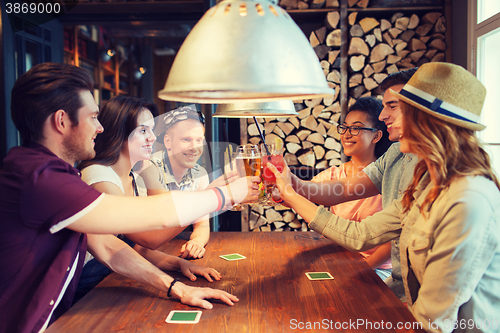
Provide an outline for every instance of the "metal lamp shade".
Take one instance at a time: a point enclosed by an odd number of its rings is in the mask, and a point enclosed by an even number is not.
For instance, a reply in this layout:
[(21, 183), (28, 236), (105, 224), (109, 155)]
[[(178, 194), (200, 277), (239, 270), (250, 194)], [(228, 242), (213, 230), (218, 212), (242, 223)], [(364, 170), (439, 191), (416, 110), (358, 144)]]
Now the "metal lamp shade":
[(281, 101), (262, 102), (244, 101), (228, 104), (218, 104), (216, 111), (213, 115), (213, 117), (240, 118), (261, 117), (280, 117), (297, 116), (298, 114), (295, 109), (293, 102), (290, 100), (279, 100)]
[(334, 94), (333, 89), (329, 88), (317, 57), (304, 34), (285, 10), (266, 0), (225, 0), (209, 9), (194, 27), (183, 43), (174, 61), (164, 88), (158, 93), (161, 99), (176, 101), (200, 103), (230, 103), (242, 100), (267, 101), (287, 99), (291, 100), (317, 98)]

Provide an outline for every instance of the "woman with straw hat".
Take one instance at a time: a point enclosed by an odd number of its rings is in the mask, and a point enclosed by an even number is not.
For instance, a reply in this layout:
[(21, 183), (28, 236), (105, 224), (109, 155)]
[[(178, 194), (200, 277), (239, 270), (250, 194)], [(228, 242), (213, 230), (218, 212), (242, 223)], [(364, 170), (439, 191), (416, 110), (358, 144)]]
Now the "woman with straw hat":
[(289, 182), (289, 169), (281, 174), (275, 170), (278, 185), (286, 202), (306, 220), (311, 228), (351, 250), (366, 250), (400, 235), (401, 265), (408, 305), (417, 321), (421, 322), (424, 329), (429, 332), (474, 331), (497, 332), (499, 327), (500, 309), (500, 212), (500, 185), (492, 170), (489, 157), (477, 139), (474, 131), (485, 129), (478, 122), (486, 92), (485, 88), (475, 77), (460, 66), (446, 63), (429, 63), (421, 66), (399, 93), (392, 92), (400, 98), (402, 114), (401, 152), (416, 154), (420, 159), (415, 170), (413, 181), (400, 201), (394, 201), (390, 207), (360, 222), (349, 221), (335, 216), (323, 207), (311, 210), (312, 203), (295, 193)]

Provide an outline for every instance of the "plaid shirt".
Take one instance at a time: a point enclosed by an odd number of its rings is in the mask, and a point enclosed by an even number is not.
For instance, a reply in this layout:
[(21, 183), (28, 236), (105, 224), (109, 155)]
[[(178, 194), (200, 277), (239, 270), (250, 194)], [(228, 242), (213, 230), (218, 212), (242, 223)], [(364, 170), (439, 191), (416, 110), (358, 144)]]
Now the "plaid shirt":
[(180, 182), (178, 184), (175, 178), (171, 173), (168, 160), (168, 156), (166, 151), (160, 151), (155, 153), (151, 156), (151, 160), (162, 172), (160, 172), (161, 181), (165, 189), (168, 191), (178, 190), (183, 191), (194, 191), (198, 190), (202, 177), (202, 176), (206, 174), (206, 170), (201, 166), (197, 164), (192, 168), (187, 170)]

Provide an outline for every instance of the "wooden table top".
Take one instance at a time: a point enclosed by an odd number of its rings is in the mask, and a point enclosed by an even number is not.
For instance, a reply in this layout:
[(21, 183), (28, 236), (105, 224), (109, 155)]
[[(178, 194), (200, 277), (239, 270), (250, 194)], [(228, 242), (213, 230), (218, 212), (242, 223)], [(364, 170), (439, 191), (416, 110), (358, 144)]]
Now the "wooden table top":
[[(195, 261), (199, 265), (213, 267), (222, 274), (222, 280), (211, 283), (200, 277), (193, 283), (177, 272), (170, 274), (187, 284), (221, 289), (234, 294), (241, 300), (232, 307), (212, 300), (215, 308), (203, 311), (199, 324), (168, 324), (164, 321), (171, 310), (200, 310), (167, 298), (166, 294), (154, 288), (114, 273), (110, 275), (58, 320), (48, 328), (46, 332), (184, 332), (321, 332), (338, 330), (344, 332), (421, 332), (409, 311), (362, 259), (358, 253), (351, 253), (314, 232), (213, 232), (204, 258)], [(304, 273), (329, 271), (335, 280), (310, 281)], [(178, 254), (184, 240), (175, 239), (161, 249), (166, 253)], [(247, 259), (235, 261), (226, 261), (218, 256), (232, 253), (243, 254)]]

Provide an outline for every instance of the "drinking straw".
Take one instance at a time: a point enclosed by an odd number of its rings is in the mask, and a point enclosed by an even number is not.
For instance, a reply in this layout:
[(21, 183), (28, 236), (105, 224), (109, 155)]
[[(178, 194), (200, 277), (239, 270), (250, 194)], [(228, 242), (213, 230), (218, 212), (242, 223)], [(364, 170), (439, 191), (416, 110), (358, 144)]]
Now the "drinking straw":
[[(230, 165), (230, 169), (231, 171), (233, 170), (232, 165), (232, 148), (229, 142), (228, 137), (227, 131), (226, 128), (226, 124), (224, 120), (223, 122), (223, 133), (225, 142), (229, 143), (228, 144), (228, 148), (226, 148), (225, 153), (226, 154), (227, 152), (228, 156), (228, 160)], [(229, 147), (229, 152), (228, 150)]]
[(266, 150), (268, 155), (271, 155), (267, 146), (265, 140), (264, 136), (255, 116), (253, 116), (253, 118), (259, 133), (264, 144), (264, 146)]
[[(226, 127), (225, 120), (223, 123), (223, 131), (224, 139), (228, 144), (228, 148), (226, 148), (225, 153), (226, 154), (227, 152), (230, 168), (231, 172), (233, 170), (232, 165), (232, 148), (229, 142)], [(229, 185), (226, 173), (224, 171), (223, 175), (228, 192), (230, 199), (231, 205), (235, 207), (235, 204)]]

